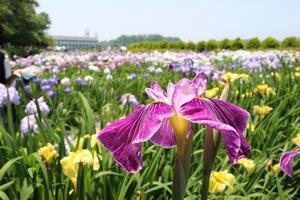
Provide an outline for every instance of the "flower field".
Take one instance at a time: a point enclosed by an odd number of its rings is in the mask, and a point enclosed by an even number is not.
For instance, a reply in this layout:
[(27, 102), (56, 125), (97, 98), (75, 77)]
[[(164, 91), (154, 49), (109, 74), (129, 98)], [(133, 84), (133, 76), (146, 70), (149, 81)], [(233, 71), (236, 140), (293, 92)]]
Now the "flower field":
[[(173, 199), (181, 199), (182, 195), (187, 199), (199, 199), (206, 182), (209, 199), (300, 199), (300, 159), (296, 159), (300, 151), (300, 51), (227, 51), (196, 53), (192, 52), (162, 52), (132, 53), (125, 50), (108, 50), (101, 52), (45, 52), (26, 58), (19, 58), (9, 63), (15, 68), (35, 66), (43, 70), (41, 76), (29, 79), (25, 77), (17, 81), (16, 87), (7, 88), (0, 84), (0, 105), (1, 109), (0, 136), (0, 199)], [(206, 153), (211, 146), (215, 155)], [(207, 142), (210, 130), (212, 143)], [(164, 123), (170, 130), (162, 129)], [(207, 170), (213, 170), (207, 178)], [(190, 96), (195, 89), (195, 96)], [(156, 130), (162, 135), (155, 135)]]

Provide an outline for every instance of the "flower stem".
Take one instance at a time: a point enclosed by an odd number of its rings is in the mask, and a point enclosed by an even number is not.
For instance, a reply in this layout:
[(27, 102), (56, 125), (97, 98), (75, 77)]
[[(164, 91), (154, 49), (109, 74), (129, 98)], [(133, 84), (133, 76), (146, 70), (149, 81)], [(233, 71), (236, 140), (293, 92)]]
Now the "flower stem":
[(207, 128), (205, 134), (204, 150), (203, 155), (203, 182), (201, 190), (201, 200), (207, 200), (208, 196), (209, 184), (210, 176), (212, 168), (213, 159), (214, 151), (213, 152), (214, 144), (213, 131), (211, 128)]
[(185, 191), (187, 183), (189, 177), (190, 165), (192, 151), (193, 131), (192, 129), (189, 135), (187, 140), (183, 139), (183, 141), (181, 141), (177, 140), (177, 146), (176, 161), (174, 166), (173, 189), (173, 199), (176, 200), (182, 200), (184, 199)]

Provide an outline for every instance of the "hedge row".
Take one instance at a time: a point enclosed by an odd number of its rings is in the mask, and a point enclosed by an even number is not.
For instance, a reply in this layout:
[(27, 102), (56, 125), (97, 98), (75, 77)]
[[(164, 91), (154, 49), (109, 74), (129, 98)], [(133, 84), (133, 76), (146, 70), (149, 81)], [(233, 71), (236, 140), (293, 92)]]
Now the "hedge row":
[(187, 42), (180, 41), (176, 42), (172, 41), (159, 41), (153, 42), (145, 41), (132, 43), (127, 47), (131, 50), (136, 51), (159, 50), (190, 50), (200, 52), (205, 51), (209, 51), (221, 49), (235, 50), (244, 49), (256, 50), (261, 49), (266, 49), (289, 48), (300, 48), (300, 41), (297, 37), (289, 36), (291, 37), (286, 37), (283, 41), (279, 41), (272, 37), (267, 37), (262, 42), (259, 38), (255, 37), (248, 40), (242, 40), (241, 38), (237, 38), (233, 40), (225, 39), (218, 41), (213, 39), (206, 41), (202, 41), (195, 43), (191, 41)]

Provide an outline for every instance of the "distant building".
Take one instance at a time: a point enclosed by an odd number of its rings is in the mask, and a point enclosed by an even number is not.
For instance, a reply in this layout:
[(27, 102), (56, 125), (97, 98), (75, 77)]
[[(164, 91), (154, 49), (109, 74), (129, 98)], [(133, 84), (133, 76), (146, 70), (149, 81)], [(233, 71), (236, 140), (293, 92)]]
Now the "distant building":
[(80, 49), (95, 48), (99, 46), (99, 43), (97, 38), (95, 37), (96, 38), (86, 36), (86, 37), (68, 36), (52, 36), (53, 40), (54, 39), (56, 47), (63, 47), (73, 49)]

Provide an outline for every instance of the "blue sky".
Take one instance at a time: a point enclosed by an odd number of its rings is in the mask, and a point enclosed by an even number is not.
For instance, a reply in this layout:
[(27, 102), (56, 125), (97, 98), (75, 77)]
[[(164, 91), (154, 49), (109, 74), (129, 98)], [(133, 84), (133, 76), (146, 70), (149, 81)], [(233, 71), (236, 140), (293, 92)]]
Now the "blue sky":
[(300, 36), (300, 0), (150, 0), (62, 0), (38, 0), (40, 6), (37, 12), (44, 11), (48, 13), (52, 22), (49, 34), (61, 35), (83, 36), (88, 28), (91, 35), (98, 34), (99, 40), (113, 39), (123, 34), (144, 34), (157, 33), (166, 36), (177, 36), (186, 41), (191, 40), (197, 42), (201, 40), (231, 38), (240, 37), (244, 39), (256, 36), (262, 39), (268, 36), (272, 36), (281, 39), (289, 35)]

